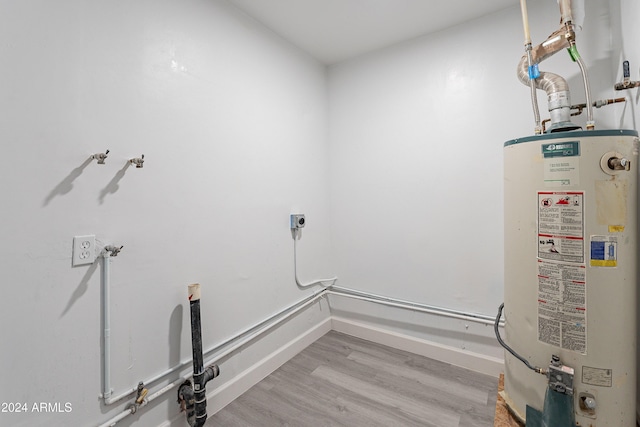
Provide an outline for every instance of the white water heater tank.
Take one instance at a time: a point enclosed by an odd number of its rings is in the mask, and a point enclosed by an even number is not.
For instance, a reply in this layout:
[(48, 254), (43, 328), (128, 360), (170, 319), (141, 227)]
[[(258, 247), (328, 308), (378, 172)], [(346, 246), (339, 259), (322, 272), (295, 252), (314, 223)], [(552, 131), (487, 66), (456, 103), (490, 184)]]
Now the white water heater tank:
[[(576, 425), (586, 427), (628, 427), (636, 425), (637, 305), (638, 230), (637, 226), (638, 132), (630, 130), (597, 130), (565, 132), (527, 137), (506, 142), (504, 147), (505, 225), (505, 342), (534, 366), (547, 367), (552, 355), (558, 355), (564, 364), (574, 369), (573, 397)], [(542, 412), (547, 379), (531, 370), (510, 354), (505, 351), (505, 399), (515, 414), (524, 420), (527, 405)]]

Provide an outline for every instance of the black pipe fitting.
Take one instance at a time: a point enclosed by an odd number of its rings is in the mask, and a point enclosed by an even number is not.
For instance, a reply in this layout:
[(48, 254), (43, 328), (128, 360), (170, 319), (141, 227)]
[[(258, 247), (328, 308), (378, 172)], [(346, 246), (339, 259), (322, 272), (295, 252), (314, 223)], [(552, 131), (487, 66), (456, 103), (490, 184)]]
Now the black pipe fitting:
[(193, 369), (193, 386), (195, 401), (195, 415), (197, 427), (203, 426), (207, 418), (206, 407), (206, 382), (204, 376), (203, 359), (201, 329), (200, 299), (190, 300), (191, 327), (192, 341)]
[[(206, 402), (206, 383), (219, 375), (220, 371), (218, 365), (211, 365), (204, 369), (202, 343), (199, 289), (199, 285), (192, 285), (197, 296), (189, 295), (190, 305), (192, 344), (193, 366), (193, 384), (187, 381), (193, 400), (193, 405), (191, 408), (185, 398), (185, 408), (187, 411), (187, 416), (190, 426), (200, 427), (204, 425), (207, 419)], [(193, 425), (190, 419), (190, 413), (193, 413)], [(187, 389), (186, 383), (180, 387)], [(179, 402), (180, 400), (180, 390), (179, 392)]]
[(181, 410), (186, 412), (187, 420), (188, 424), (192, 427), (195, 426), (196, 419), (195, 414), (195, 399), (194, 394), (193, 387), (190, 380), (186, 380), (178, 389), (178, 403), (180, 404)]
[(136, 413), (139, 405), (135, 404), (131, 403), (133, 404), (131, 404), (127, 406), (127, 410), (129, 410), (132, 415)]
[(216, 378), (220, 373), (220, 370), (218, 366), (218, 365), (213, 364), (206, 368), (204, 372), (205, 378), (204, 380), (205, 384), (212, 379)]

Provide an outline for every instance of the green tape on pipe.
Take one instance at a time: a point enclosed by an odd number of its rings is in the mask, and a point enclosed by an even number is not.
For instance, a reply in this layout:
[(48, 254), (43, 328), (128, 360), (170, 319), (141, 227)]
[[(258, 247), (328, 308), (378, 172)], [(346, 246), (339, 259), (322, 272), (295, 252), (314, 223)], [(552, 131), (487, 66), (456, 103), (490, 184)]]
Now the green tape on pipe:
[(580, 55), (577, 49), (577, 47), (576, 45), (572, 45), (567, 49), (573, 62), (576, 62), (580, 57)]

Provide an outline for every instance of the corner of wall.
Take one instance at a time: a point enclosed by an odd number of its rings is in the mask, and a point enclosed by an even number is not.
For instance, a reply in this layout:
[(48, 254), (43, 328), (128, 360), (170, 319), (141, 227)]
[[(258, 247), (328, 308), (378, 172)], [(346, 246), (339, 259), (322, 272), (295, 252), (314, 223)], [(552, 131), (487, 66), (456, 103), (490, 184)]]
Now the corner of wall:
[(504, 361), (497, 358), (440, 344), (358, 322), (342, 317), (332, 316), (332, 329), (350, 335), (409, 352), (423, 356), (488, 375), (498, 377), (504, 369)]

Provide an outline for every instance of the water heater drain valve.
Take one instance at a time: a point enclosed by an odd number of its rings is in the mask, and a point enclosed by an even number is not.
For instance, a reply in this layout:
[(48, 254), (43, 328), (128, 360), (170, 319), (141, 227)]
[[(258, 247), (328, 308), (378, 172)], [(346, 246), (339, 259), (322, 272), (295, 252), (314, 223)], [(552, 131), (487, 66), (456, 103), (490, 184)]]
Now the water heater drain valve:
[(559, 357), (553, 354), (547, 375), (549, 382), (549, 387), (553, 390), (560, 393), (566, 394), (570, 396), (573, 395), (573, 391), (574, 369), (568, 366), (562, 364)]

